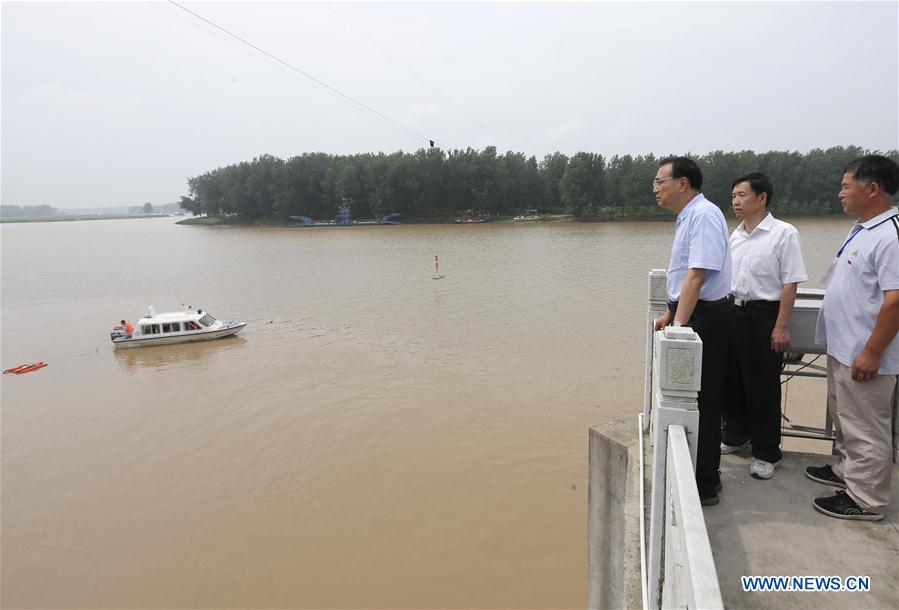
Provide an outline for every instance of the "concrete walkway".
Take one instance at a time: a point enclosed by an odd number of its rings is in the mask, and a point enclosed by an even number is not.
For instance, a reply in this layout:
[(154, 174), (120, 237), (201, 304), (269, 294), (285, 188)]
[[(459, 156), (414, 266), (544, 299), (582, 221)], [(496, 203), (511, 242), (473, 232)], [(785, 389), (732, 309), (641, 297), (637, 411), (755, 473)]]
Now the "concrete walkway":
[[(723, 488), (720, 505), (703, 508), (724, 602), (726, 608), (821, 608), (890, 609), (899, 608), (899, 466), (893, 465), (891, 506), (884, 520), (879, 522), (850, 521), (832, 518), (817, 512), (811, 504), (814, 498), (832, 494), (836, 489), (808, 480), (804, 474), (806, 466), (832, 463), (830, 456), (801, 453), (785, 453), (774, 477), (766, 481), (754, 479), (748, 474), (751, 457), (742, 455), (723, 455), (721, 466)], [(870, 576), (870, 592), (743, 592), (739, 578), (745, 576)]]

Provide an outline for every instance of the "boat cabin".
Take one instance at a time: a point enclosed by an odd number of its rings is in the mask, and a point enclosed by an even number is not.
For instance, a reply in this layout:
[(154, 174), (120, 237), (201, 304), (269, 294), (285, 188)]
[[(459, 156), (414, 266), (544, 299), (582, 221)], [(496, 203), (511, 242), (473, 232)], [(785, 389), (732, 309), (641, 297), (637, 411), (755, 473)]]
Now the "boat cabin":
[[(208, 313), (198, 314), (193, 317), (199, 315), (199, 319), (183, 319), (187, 314), (181, 314), (172, 315), (170, 320), (165, 319), (166, 314), (161, 314), (153, 317), (143, 318), (138, 323), (138, 334), (143, 335), (151, 335), (197, 331), (211, 326), (217, 320)], [(174, 319), (176, 315), (179, 319)]]

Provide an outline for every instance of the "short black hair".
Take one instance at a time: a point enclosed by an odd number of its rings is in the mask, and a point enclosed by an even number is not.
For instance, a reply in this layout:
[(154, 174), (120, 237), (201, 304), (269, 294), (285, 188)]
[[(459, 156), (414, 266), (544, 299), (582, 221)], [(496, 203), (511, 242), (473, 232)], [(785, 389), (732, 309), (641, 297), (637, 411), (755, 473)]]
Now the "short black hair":
[(767, 175), (760, 172), (751, 172), (746, 174), (739, 176), (733, 180), (731, 187), (732, 189), (738, 184), (744, 182), (748, 182), (753, 192), (758, 196), (765, 192), (766, 196), (766, 208), (770, 205), (773, 199), (773, 182)]
[(697, 191), (701, 189), (703, 181), (702, 173), (698, 166), (693, 160), (686, 157), (673, 157), (663, 158), (659, 163), (659, 168), (670, 163), (672, 166), (672, 178), (687, 178), (691, 187)]
[(854, 160), (846, 166), (843, 173), (852, 173), (857, 182), (864, 183), (877, 182), (881, 189), (891, 197), (899, 191), (899, 165), (887, 157), (880, 155), (865, 155)]

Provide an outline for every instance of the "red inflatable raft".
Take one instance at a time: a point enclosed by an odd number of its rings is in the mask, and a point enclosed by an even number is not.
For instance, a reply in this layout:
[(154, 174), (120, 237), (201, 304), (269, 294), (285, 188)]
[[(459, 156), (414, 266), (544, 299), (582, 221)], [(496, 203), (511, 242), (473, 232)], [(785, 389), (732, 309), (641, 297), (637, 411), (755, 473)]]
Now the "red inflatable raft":
[(21, 374), (29, 372), (43, 368), (48, 366), (46, 362), (42, 362), (42, 361), (33, 363), (21, 365), (13, 368), (8, 369), (3, 371), (3, 374), (12, 373), (17, 374)]

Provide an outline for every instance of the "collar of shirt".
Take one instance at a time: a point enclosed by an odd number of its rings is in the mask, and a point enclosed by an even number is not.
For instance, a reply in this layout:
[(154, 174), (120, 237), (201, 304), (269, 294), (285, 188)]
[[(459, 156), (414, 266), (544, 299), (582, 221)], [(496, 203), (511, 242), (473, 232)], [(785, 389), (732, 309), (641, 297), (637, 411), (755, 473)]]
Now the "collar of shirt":
[(682, 219), (687, 217), (690, 214), (687, 212), (692, 212), (692, 208), (701, 201), (705, 199), (703, 194), (699, 193), (685, 206), (677, 216), (676, 225), (681, 223)]
[(855, 223), (860, 225), (866, 229), (869, 229), (890, 218), (891, 216), (899, 214), (899, 208), (896, 206), (892, 206), (882, 213), (875, 217), (863, 223)]
[[(773, 215), (769, 212), (767, 212), (765, 217), (756, 227), (753, 231), (761, 229), (765, 231), (769, 231), (774, 223), (774, 219)], [(738, 225), (737, 229), (743, 236), (747, 236), (750, 234), (745, 231), (745, 220)]]

